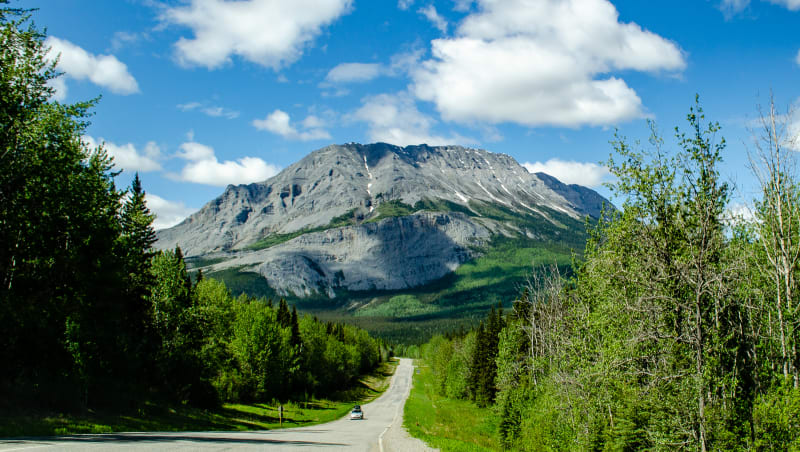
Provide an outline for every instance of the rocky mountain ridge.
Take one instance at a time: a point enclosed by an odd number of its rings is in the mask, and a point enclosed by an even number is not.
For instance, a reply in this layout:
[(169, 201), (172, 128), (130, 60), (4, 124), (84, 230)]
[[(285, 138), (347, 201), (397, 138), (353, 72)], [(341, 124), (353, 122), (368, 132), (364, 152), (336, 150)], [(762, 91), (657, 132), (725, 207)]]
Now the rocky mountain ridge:
[(336, 289), (358, 290), (393, 290), (418, 286), (443, 276), (479, 253), (496, 234), (558, 241), (558, 234), (569, 234), (585, 216), (598, 217), (605, 199), (594, 191), (575, 185), (566, 185), (545, 174), (532, 174), (508, 155), (457, 146), (396, 146), (380, 143), (365, 145), (351, 143), (329, 146), (313, 152), (265, 182), (227, 187), (224, 193), (178, 225), (158, 232), (158, 248), (171, 248), (179, 244), (187, 256), (209, 256), (218, 261), (209, 270), (235, 268), (260, 274), (278, 292), (306, 296), (317, 292), (333, 297)]

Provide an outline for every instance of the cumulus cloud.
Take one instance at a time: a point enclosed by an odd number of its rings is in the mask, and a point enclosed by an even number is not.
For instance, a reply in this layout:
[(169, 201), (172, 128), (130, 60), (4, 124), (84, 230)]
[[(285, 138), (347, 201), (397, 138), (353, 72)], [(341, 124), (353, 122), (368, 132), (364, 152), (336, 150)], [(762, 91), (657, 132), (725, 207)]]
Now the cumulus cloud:
[(607, 125), (645, 115), (640, 98), (622, 79), (608, 74), (613, 71), (678, 72), (685, 68), (684, 54), (676, 44), (642, 28), (634, 23), (621, 23), (616, 8), (606, 0), (510, 0), (502, 2), (478, 0), (479, 11), (471, 14), (463, 21), (454, 38), (432, 40), (432, 58), (422, 63), (422, 67), (412, 73), (414, 94), (420, 99), (433, 102), (445, 119), (465, 122), (484, 121), (492, 123), (513, 122), (529, 126), (556, 126)]
[(800, 51), (799, 49), (795, 58), (795, 62), (800, 66)]
[(183, 37), (174, 45), (178, 62), (188, 66), (204, 66), (210, 69), (217, 68), (226, 63), (235, 55), (257, 64), (277, 70), (298, 60), (304, 50), (320, 33), (322, 28), (350, 10), (352, 0), (295, 0), (291, 1), (253, 0), (228, 1), (222, 0), (191, 0), (188, 4), (167, 8), (162, 15), (162, 20), (167, 23), (185, 26), (191, 29), (194, 35), (191, 39)]
[(97, 148), (100, 144), (113, 159), (116, 167), (124, 170), (144, 172), (161, 170), (162, 168), (159, 162), (161, 158), (161, 151), (158, 145), (154, 142), (148, 142), (140, 152), (132, 143), (128, 143), (120, 145), (107, 141), (102, 138), (96, 139), (87, 135), (82, 137), (82, 141), (86, 143), (90, 149)]
[(341, 63), (329, 71), (326, 77), (326, 81), (334, 83), (347, 82), (362, 82), (371, 80), (377, 78), (385, 72), (381, 64), (373, 63)]
[(398, 0), (398, 8), (402, 10), (406, 10), (410, 8), (410, 6), (412, 6), (414, 2), (414, 0)]
[(419, 111), (411, 97), (406, 92), (396, 94), (382, 94), (362, 99), (362, 106), (352, 115), (351, 119), (366, 122), (368, 126), (368, 136), (371, 141), (378, 142), (384, 142), (401, 146), (423, 144), (435, 145), (466, 144), (474, 143), (475, 140), (455, 134), (448, 137), (432, 134), (430, 129), (436, 124), (435, 120)]
[(155, 214), (156, 217), (153, 223), (153, 227), (157, 230), (171, 227), (179, 223), (198, 209), (188, 207), (182, 202), (169, 201), (154, 194), (146, 193), (145, 197), (146, 203), (151, 212)]
[[(46, 57), (51, 60), (59, 59), (57, 69), (64, 72), (66, 77), (78, 80), (88, 79), (94, 84), (108, 89), (113, 93), (126, 95), (139, 92), (139, 88), (135, 79), (128, 71), (127, 66), (112, 55), (95, 55), (68, 41), (51, 36), (45, 40), (45, 46), (50, 48)], [(57, 79), (52, 85), (56, 88), (56, 98), (62, 101), (65, 97), (67, 88), (63, 79)]]
[(266, 130), (279, 135), (287, 139), (293, 140), (308, 141), (326, 139), (331, 139), (330, 134), (322, 128), (325, 124), (321, 119), (313, 115), (306, 118), (301, 124), (306, 129), (301, 131), (291, 124), (290, 117), (286, 112), (277, 109), (262, 119), (256, 119), (252, 121), (252, 125), (260, 130)]
[(224, 186), (230, 184), (243, 184), (262, 181), (278, 173), (280, 168), (255, 157), (245, 157), (232, 161), (226, 161), (220, 162), (216, 157), (213, 148), (196, 142), (186, 142), (180, 145), (180, 150), (177, 156), (188, 161), (179, 174), (171, 174), (170, 178), (196, 183), (217, 186)]
[(182, 111), (198, 111), (210, 117), (223, 117), (229, 119), (234, 119), (238, 117), (240, 112), (219, 106), (208, 106), (198, 102), (188, 102), (190, 103), (176, 105)]
[(554, 177), (562, 182), (566, 184), (576, 184), (592, 188), (599, 187), (610, 174), (608, 167), (594, 163), (588, 162), (566, 161), (557, 158), (553, 158), (543, 162), (537, 161), (532, 163), (526, 162), (522, 164), (530, 173), (542, 172)]
[(441, 15), (439, 15), (434, 5), (431, 4), (419, 9), (417, 12), (427, 18), (433, 25), (443, 33), (447, 33), (448, 23)]

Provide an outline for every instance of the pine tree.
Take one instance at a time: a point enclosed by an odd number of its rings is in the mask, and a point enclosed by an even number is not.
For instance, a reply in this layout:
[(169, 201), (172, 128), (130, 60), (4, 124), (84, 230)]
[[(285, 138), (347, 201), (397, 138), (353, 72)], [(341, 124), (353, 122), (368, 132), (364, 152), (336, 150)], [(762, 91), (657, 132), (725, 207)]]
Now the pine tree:
[(299, 327), (297, 311), (295, 306), (293, 306), (291, 314), (291, 343), (293, 346), (297, 346), (301, 345), (301, 341), (302, 341)]
[(129, 366), (129, 372), (134, 373), (139, 372), (133, 368), (146, 360), (143, 355), (153, 353), (147, 348), (155, 346), (157, 339), (155, 331), (148, 331), (151, 317), (149, 299), (155, 279), (151, 270), (154, 253), (152, 246), (156, 240), (156, 235), (152, 225), (155, 217), (146, 206), (145, 195), (138, 173), (136, 173), (122, 210), (120, 219), (121, 233), (118, 243), (119, 253), (124, 263), (125, 278), (128, 282), (122, 289), (120, 301), (124, 306), (122, 328), (120, 336), (123, 340), (121, 352)]
[(277, 320), (281, 327), (286, 327), (290, 326), (291, 322), (291, 315), (289, 310), (288, 305), (284, 298), (280, 298), (277, 314)]

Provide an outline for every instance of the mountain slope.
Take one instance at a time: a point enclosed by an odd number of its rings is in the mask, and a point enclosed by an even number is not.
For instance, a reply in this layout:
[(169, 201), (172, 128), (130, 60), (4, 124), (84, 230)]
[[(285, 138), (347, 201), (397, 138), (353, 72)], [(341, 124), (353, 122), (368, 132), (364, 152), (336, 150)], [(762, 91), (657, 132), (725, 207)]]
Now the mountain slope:
[(256, 273), (279, 293), (305, 297), (320, 293), (335, 298), (337, 290), (355, 291), (398, 290), (416, 287), (446, 276), (465, 262), (485, 254), (497, 237), (519, 238), (532, 247), (539, 243), (581, 244), (584, 216), (598, 217), (605, 199), (588, 188), (564, 184), (545, 174), (530, 174), (510, 156), (456, 146), (432, 147), (426, 145), (401, 147), (380, 143), (367, 145), (351, 144), (329, 146), (314, 152), (265, 182), (227, 187), (224, 193), (174, 228), (160, 231), (157, 246), (168, 249), (180, 244), (186, 256), (195, 257), (195, 264), (209, 263), (207, 271), (231, 270)]

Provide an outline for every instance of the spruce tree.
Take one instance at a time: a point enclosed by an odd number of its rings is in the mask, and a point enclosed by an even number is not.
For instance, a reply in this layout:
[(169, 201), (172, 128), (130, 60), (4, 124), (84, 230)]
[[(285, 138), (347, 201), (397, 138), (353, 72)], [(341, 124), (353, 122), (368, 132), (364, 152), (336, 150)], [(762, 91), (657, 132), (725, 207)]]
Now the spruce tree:
[(291, 315), (289, 310), (288, 305), (284, 298), (280, 298), (277, 314), (277, 320), (281, 327), (286, 327), (290, 326), (291, 322)]

